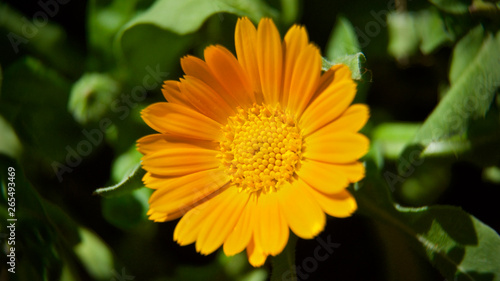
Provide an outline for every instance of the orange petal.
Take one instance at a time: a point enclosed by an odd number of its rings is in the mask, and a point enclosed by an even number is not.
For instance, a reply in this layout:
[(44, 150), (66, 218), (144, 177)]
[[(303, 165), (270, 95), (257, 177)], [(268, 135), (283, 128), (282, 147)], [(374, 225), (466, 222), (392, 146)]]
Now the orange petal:
[(256, 216), (257, 222), (255, 226), (254, 238), (262, 248), (265, 254), (269, 254), (274, 256), (280, 253), (287, 244), (289, 233), (288, 225), (282, 211), (281, 212), (278, 200), (279, 194), (274, 192), (267, 194), (261, 194), (258, 199)]
[(351, 216), (355, 212), (357, 208), (357, 204), (355, 198), (346, 190), (340, 192), (335, 194), (326, 194), (319, 191), (311, 187), (308, 190), (314, 197), (323, 210), (325, 212), (330, 215), (334, 217), (343, 218)]
[(255, 103), (255, 99), (252, 87), (244, 71), (232, 53), (222, 46), (210, 46), (205, 49), (204, 54), (207, 64), (216, 78), (229, 94), (233, 96), (239, 103), (242, 108), (245, 108)]
[(257, 59), (264, 100), (267, 105), (276, 105), (280, 100), (282, 85), (282, 79), (283, 57), (280, 35), (272, 20), (268, 18), (265, 18), (260, 21), (257, 32)]
[(185, 76), (185, 79), (181, 79), (180, 88), (183, 94), (187, 97), (189, 101), (198, 111), (207, 116), (222, 124), (226, 123), (229, 116), (235, 115), (234, 111), (221, 96), (205, 83), (201, 80), (192, 76)]
[(239, 103), (222, 85), (215, 76), (212, 71), (208, 66), (206, 62), (196, 57), (188, 55), (188, 56), (181, 58), (181, 65), (186, 75), (190, 76), (195, 77), (207, 84), (211, 88), (223, 98), (232, 108), (236, 108), (239, 104)]
[(221, 133), (221, 124), (198, 112), (187, 107), (176, 104), (166, 103), (155, 103), (144, 109), (141, 113), (143, 119), (150, 127), (159, 132), (164, 133), (168, 133), (182, 137), (206, 140), (218, 140)]
[(350, 71), (346, 65), (338, 69), (335, 73), (334, 79), (327, 89), (326, 89), (313, 100), (304, 112), (301, 118), (300, 123), (303, 130), (303, 134), (307, 136), (331, 122), (340, 116), (350, 105), (356, 93), (356, 85), (352, 79)]
[(184, 176), (178, 177), (173, 180), (169, 180), (167, 185), (156, 190), (151, 196), (149, 200), (150, 208), (157, 212), (172, 213), (178, 213), (180, 210), (186, 212), (193, 207), (202, 203), (201, 201), (206, 200), (225, 190), (230, 179), (226, 174), (223, 168), (202, 171)]
[(313, 100), (329, 87), (333, 81), (334, 80), (336, 71), (343, 66), (342, 64), (338, 64), (333, 66), (322, 74), (319, 81), (318, 86), (311, 100), (312, 101)]
[(255, 267), (259, 267), (263, 265), (265, 263), (267, 256), (261, 247), (255, 243), (255, 239), (252, 238), (249, 243), (247, 249), (247, 254), (250, 264)]
[(285, 60), (284, 64), (283, 81), (284, 81), (283, 86), (282, 104), (288, 104), (288, 98), (290, 94), (292, 80), (292, 76), (297, 59), (302, 51), (307, 46), (309, 41), (307, 32), (305, 28), (301, 26), (297, 25), (293, 25), (288, 31), (285, 36), (283, 45), (284, 49)]
[(247, 17), (238, 18), (235, 31), (235, 47), (238, 60), (248, 77), (251, 85), (252, 85), (256, 100), (258, 104), (262, 103), (262, 91), (257, 60), (256, 48), (255, 44), (257, 41), (257, 31), (254, 25)]
[(207, 200), (201, 204), (190, 210), (184, 214), (176, 226), (174, 232), (174, 240), (182, 246), (190, 244), (195, 242), (201, 230), (201, 226), (207, 215), (211, 213), (216, 206), (212, 202)]
[(319, 161), (331, 163), (350, 163), (357, 160), (368, 152), (369, 146), (369, 139), (362, 134), (343, 131), (331, 131), (326, 127), (317, 131), (304, 139), (305, 144), (305, 149), (303, 153), (303, 157)]
[(302, 160), (300, 169), (296, 172), (300, 179), (301, 179), (308, 184), (321, 191), (328, 194), (334, 194), (339, 192), (343, 190), (348, 186), (349, 182), (347, 175), (330, 164), (319, 162), (312, 160)]
[(145, 170), (154, 174), (168, 176), (181, 176), (204, 170), (216, 168), (220, 165), (220, 161), (216, 158), (219, 151), (214, 150), (195, 148), (166, 148), (147, 155), (142, 158), (142, 165)]
[(240, 217), (233, 230), (229, 235), (224, 243), (223, 250), (224, 248), (224, 252), (227, 256), (231, 256), (241, 252), (246, 248), (250, 241), (256, 222), (255, 215), (257, 211), (257, 202), (254, 198), (249, 195), (249, 199)]
[(214, 142), (202, 140), (189, 139), (165, 134), (151, 134), (153, 135), (148, 135), (141, 138), (137, 141), (137, 146), (139, 151), (143, 154), (149, 154), (161, 150), (169, 148), (180, 148), (178, 149), (187, 148), (198, 148), (213, 149), (217, 149), (218, 145)]
[(280, 208), (283, 213), (290, 228), (296, 235), (304, 239), (312, 239), (323, 230), (326, 223), (326, 216), (316, 201), (309, 192), (304, 189), (309, 188), (300, 178), (299, 180), (281, 187), (278, 193)]
[(207, 255), (213, 252), (221, 246), (228, 236), (233, 230), (238, 220), (241, 220), (241, 214), (249, 198), (249, 194), (242, 192), (238, 192), (237, 187), (233, 186), (210, 201), (215, 207), (210, 213), (206, 215), (202, 223), (202, 228), (200, 233), (196, 242), (196, 248), (198, 252)]
[(315, 46), (309, 43), (302, 51), (296, 59), (293, 72), (290, 88), (290, 95), (288, 98), (288, 108), (298, 117), (300, 116), (312, 97), (319, 83), (321, 72), (321, 57), (319, 49)]
[(169, 81), (165, 81), (162, 88), (162, 92), (166, 100), (170, 103), (172, 103), (182, 105), (188, 107), (192, 109), (195, 109), (189, 101), (186, 96), (182, 94), (179, 88), (180, 81), (179, 83), (179, 81), (167, 80)]
[(153, 174), (149, 172), (147, 172), (144, 176), (142, 180), (145, 186), (152, 189), (157, 189), (168, 186), (170, 184), (169, 182), (175, 179), (176, 179), (176, 177), (168, 176), (162, 176)]
[(354, 132), (358, 132), (365, 125), (368, 120), (369, 116), (369, 109), (367, 105), (361, 104), (354, 104), (349, 107), (340, 117), (324, 127), (322, 129), (333, 132), (343, 131)]

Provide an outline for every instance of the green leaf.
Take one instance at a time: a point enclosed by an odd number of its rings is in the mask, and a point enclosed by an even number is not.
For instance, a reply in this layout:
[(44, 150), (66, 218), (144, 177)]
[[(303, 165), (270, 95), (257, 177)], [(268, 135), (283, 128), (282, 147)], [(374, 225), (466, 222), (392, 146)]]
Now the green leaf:
[(419, 34), (420, 40), (420, 49), (423, 54), (429, 54), (442, 45), (447, 42), (454, 41), (452, 35), (446, 31), (445, 24), (442, 17), (436, 9), (427, 9), (429, 10), (424, 10), (418, 13), (416, 17), (415, 22), (416, 28)]
[(85, 73), (80, 79), (73, 84), (68, 104), (68, 109), (79, 123), (84, 125), (93, 122), (98, 122), (104, 118), (108, 112), (112, 103), (118, 99), (118, 95), (120, 91), (120, 84), (107, 74), (95, 73)]
[(428, 0), (432, 3), (444, 11), (455, 14), (463, 14), (468, 12), (469, 5), (471, 5), (472, 0)]
[(363, 72), (361, 71), (363, 63), (367, 61), (363, 53), (359, 52), (359, 53), (353, 55), (349, 55), (341, 57), (337, 57), (334, 61), (329, 61), (322, 57), (322, 71), (326, 71), (335, 65), (340, 64), (344, 64), (348, 66), (352, 73), (352, 78), (355, 80), (361, 80)]
[(131, 192), (139, 188), (145, 187), (142, 181), (143, 176), (146, 174), (146, 171), (142, 169), (141, 165), (137, 164), (133, 170), (119, 183), (115, 185), (107, 187), (100, 188), (94, 191), (94, 195), (100, 195), (106, 197), (111, 197), (120, 196)]
[(0, 117), (0, 130), (2, 133), (2, 138), (0, 138), (0, 154), (4, 154), (16, 159), (20, 157), (22, 149), (22, 146), (18, 137), (11, 125), (7, 122), (1, 114)]
[(372, 142), (383, 155), (385, 157), (389, 159), (396, 159), (398, 158), (408, 142), (412, 139), (419, 128), (421, 124), (405, 123), (383, 123), (375, 128), (372, 134)]
[[(500, 269), (498, 265), (500, 261), (500, 236), (492, 229), (473, 216), (456, 207), (448, 206), (435, 206), (415, 208), (407, 208), (394, 204), (389, 194), (387, 185), (379, 176), (369, 172), (374, 170), (367, 168), (368, 174), (363, 186), (355, 189), (354, 195), (358, 203), (358, 213), (389, 225), (398, 230), (406, 236), (411, 245), (415, 246), (417, 251), (425, 255), (434, 266), (449, 280), (483, 280), (496, 281), (500, 280)], [(367, 166), (373, 165), (368, 161)]]
[(327, 70), (334, 65), (342, 63), (348, 66), (352, 73), (352, 78), (356, 80), (360, 80), (362, 75), (361, 66), (366, 60), (364, 54), (360, 52), (360, 46), (354, 29), (351, 23), (345, 18), (339, 17), (327, 45), (326, 52), (326, 58), (328, 59), (323, 58), (323, 70)]
[(130, 229), (146, 219), (146, 214), (149, 206), (148, 201), (151, 194), (150, 189), (138, 189), (118, 197), (103, 198), (102, 203), (102, 207), (103, 217), (112, 224), (123, 229)]
[(281, 16), (282, 22), (287, 26), (293, 24), (297, 20), (300, 10), (300, 5), (299, 0), (281, 0), (281, 8), (282, 6)]
[(482, 45), (484, 37), (484, 31), (483, 26), (479, 25), (468, 33), (458, 42), (454, 48), (450, 67), (449, 78), (451, 84), (455, 84), (468, 67), (474, 60), (478, 55), (478, 53)]
[(414, 14), (398, 12), (392, 12), (387, 15), (388, 34), (389, 38), (388, 51), (391, 55), (398, 59), (402, 59), (416, 53), (418, 49), (420, 40), (418, 32), (415, 25), (416, 20)]
[[(127, 1), (114, 0), (109, 3), (105, 1), (90, 0), (88, 6), (87, 20), (88, 38), (89, 48), (94, 52), (95, 58), (95, 63), (103, 67), (107, 64), (111, 63), (113, 58), (112, 55), (113, 40), (120, 28), (130, 20), (136, 12), (136, 5), (139, 0)], [(104, 60), (104, 63), (99, 60)]]
[(334, 62), (337, 58), (342, 57), (349, 55), (354, 55), (360, 52), (361, 49), (358, 41), (356, 33), (352, 25), (346, 18), (342, 17), (338, 17), (335, 27), (329, 40), (327, 44), (326, 51), (326, 55), (327, 59)]
[[(68, 156), (68, 150), (73, 150), (76, 155), (77, 145), (84, 137), (79, 126), (67, 110), (67, 105), (71, 83), (61, 75), (38, 60), (30, 57), (26, 57), (13, 64), (6, 70), (0, 105), (1, 113), (11, 125), (22, 142), (25, 154), (30, 156), (29, 162), (40, 158), (48, 165), (57, 161), (64, 162)], [(46, 110), (49, 105), (51, 110)]]
[(500, 31), (495, 36), (488, 34), (485, 38), (482, 45), (474, 59), (469, 63), (457, 80), (453, 83), (445, 96), (423, 124), (412, 141), (408, 148), (416, 145), (421, 146), (424, 153), (431, 153), (435, 150), (441, 154), (450, 153), (459, 153), (467, 151), (469, 145), (465, 135), (472, 121), (484, 120), (492, 102), (495, 94), (500, 84), (500, 69), (498, 66), (500, 43)]
[(272, 16), (277, 14), (262, 1), (254, 1), (218, 0), (214, 1), (194, 0), (179, 1), (175, 0), (158, 0), (147, 10), (124, 25), (116, 37), (115, 44), (117, 53), (131, 69), (133, 74), (132, 78), (134, 83), (142, 83), (143, 77), (148, 73), (144, 70), (148, 66), (153, 67), (157, 65), (162, 66), (162, 71), (167, 72), (172, 70), (179, 65), (178, 61), (179, 57), (185, 54), (187, 49), (191, 44), (194, 37), (193, 33), (198, 30), (209, 17), (219, 13), (225, 12), (241, 16), (248, 16), (255, 21), (264, 16)]
[(389, 14), (387, 19), (389, 35), (389, 41), (388, 50), (391, 55), (398, 59), (402, 59), (414, 55), (419, 49), (424, 54), (429, 54), (447, 42), (454, 41), (454, 35), (447, 31), (444, 19), (434, 7), (416, 12), (393, 12)]
[(95, 234), (84, 228), (80, 228), (79, 230), (82, 240), (74, 249), (75, 253), (91, 276), (95, 279), (100, 280), (110, 280), (113, 276), (113, 256), (108, 246)]
[(276, 13), (261, 0), (254, 1), (246, 0), (241, 1), (231, 0), (217, 0), (213, 1), (193, 0), (178, 1), (174, 0), (157, 0), (148, 10), (133, 19), (124, 26), (121, 37), (129, 29), (142, 24), (150, 24), (175, 33), (181, 35), (192, 33), (199, 29), (205, 20), (212, 15), (223, 12), (231, 13), (240, 16), (247, 16), (256, 22), (262, 17), (273, 15)]

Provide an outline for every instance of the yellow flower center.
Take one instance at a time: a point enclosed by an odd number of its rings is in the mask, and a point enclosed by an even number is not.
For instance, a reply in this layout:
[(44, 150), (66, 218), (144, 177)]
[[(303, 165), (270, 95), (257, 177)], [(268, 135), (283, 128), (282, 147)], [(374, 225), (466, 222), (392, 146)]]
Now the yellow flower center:
[(278, 107), (274, 108), (266, 105), (255, 105), (247, 110), (239, 109), (236, 115), (228, 118), (228, 124), (222, 128), (224, 136), (220, 144), (220, 152), (219, 157), (225, 166), (233, 181), (240, 189), (249, 192), (261, 191), (265, 193), (277, 190), (286, 181), (291, 181), (301, 158), (302, 142), (302, 137), (294, 119)]

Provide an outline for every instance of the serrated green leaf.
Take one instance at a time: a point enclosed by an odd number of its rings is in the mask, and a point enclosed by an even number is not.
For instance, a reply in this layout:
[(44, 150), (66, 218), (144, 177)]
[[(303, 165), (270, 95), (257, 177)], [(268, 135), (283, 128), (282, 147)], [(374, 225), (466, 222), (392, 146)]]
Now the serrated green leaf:
[(450, 84), (456, 83), (459, 78), (465, 71), (469, 65), (476, 57), (482, 45), (484, 36), (484, 31), (483, 26), (479, 25), (467, 33), (456, 45), (453, 50), (452, 58), (449, 75)]
[[(389, 194), (388, 185), (377, 175), (372, 173), (372, 169), (367, 168), (367, 178), (364, 182), (364, 186), (356, 188), (354, 195), (358, 203), (358, 213), (392, 226), (397, 229), (407, 237), (410, 245), (414, 245), (417, 251), (423, 253), (436, 268), (449, 280), (463, 280), (478, 281), (483, 280), (496, 281), (500, 280), (500, 268), (496, 265), (500, 264), (500, 236), (492, 229), (471, 215), (457, 207), (447, 206), (435, 206), (415, 208), (407, 208), (396, 205)], [(373, 165), (368, 161), (367, 166)]]
[(115, 185), (107, 187), (100, 188), (93, 192), (96, 195), (100, 195), (106, 197), (111, 197), (120, 196), (131, 192), (139, 188), (145, 187), (142, 181), (143, 176), (146, 174), (146, 171), (142, 169), (141, 165), (137, 164), (135, 168), (119, 183)]
[(326, 56), (329, 61), (334, 61), (338, 58), (344, 57), (348, 55), (354, 55), (360, 52), (361, 48), (357, 39), (357, 36), (352, 25), (346, 18), (342, 17), (338, 17), (335, 27), (329, 40), (327, 44), (326, 51)]
[(352, 73), (352, 78), (355, 80), (361, 80), (363, 72), (361, 71), (361, 67), (364, 62), (366, 62), (366, 59), (363, 53), (359, 52), (359, 53), (353, 55), (349, 55), (341, 57), (337, 57), (334, 61), (329, 61), (324, 58), (322, 58), (322, 69), (323, 71), (327, 71), (329, 69), (333, 66), (339, 64), (344, 64), (348, 66)]
[(411, 143), (408, 147), (416, 145), (422, 146), (424, 152), (441, 151), (443, 155), (447, 152), (456, 154), (467, 151), (469, 145), (465, 135), (470, 125), (473, 121), (477, 121), (484, 120), (497, 90), (500, 86), (500, 69), (498, 66), (500, 43), (500, 31), (495, 36), (488, 34), (485, 38), (481, 47), (478, 51), (478, 53), (462, 72), (458, 79), (453, 83), (445, 96), (423, 124)]
[(323, 58), (323, 62), (322, 69), (325, 71), (337, 64), (344, 64), (348, 66), (352, 73), (352, 78), (356, 80), (360, 80), (362, 75), (361, 66), (366, 60), (365, 55), (361, 52), (357, 36), (351, 23), (345, 18), (339, 17), (333, 30), (327, 45), (326, 52), (326, 58)]

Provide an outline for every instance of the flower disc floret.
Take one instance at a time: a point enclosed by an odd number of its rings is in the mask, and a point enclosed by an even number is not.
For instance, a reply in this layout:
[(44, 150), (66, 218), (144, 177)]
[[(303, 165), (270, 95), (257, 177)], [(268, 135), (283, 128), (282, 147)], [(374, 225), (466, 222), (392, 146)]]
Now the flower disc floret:
[(223, 127), (224, 136), (220, 144), (220, 159), (230, 175), (233, 182), (242, 190), (249, 192), (262, 192), (266, 193), (278, 190), (285, 181), (292, 181), (301, 158), (302, 142), (302, 137), (294, 119), (278, 107), (274, 108), (266, 105), (256, 105), (246, 110), (239, 108), (237, 114), (228, 119), (228, 124)]

